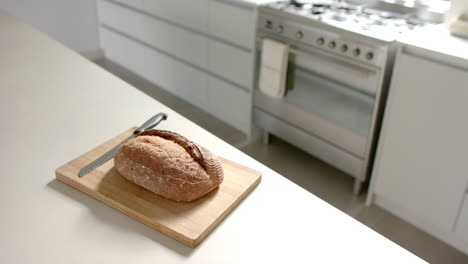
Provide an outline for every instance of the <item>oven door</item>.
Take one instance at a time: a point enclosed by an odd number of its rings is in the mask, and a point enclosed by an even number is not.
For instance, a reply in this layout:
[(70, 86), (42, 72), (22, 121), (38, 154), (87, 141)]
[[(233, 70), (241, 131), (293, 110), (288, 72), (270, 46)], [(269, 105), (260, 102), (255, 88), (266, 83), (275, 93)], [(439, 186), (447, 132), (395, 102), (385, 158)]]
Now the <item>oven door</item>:
[(379, 69), (370, 67), (366, 65), (359, 65), (343, 59), (318, 52), (303, 50), (296, 47), (291, 51), (288, 67), (287, 90), (283, 98), (273, 98), (263, 94), (257, 88), (255, 92), (255, 109), (310, 135), (361, 160), (365, 159), (367, 155), (367, 146), (374, 109), (375, 97), (379, 73)]

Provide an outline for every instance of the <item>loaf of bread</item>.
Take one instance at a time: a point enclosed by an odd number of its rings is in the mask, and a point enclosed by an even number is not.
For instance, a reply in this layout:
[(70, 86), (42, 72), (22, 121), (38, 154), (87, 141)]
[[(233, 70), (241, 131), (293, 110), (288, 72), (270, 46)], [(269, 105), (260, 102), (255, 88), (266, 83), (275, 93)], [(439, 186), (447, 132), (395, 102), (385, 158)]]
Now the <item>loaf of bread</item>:
[(174, 132), (152, 129), (141, 133), (134, 138), (128, 141), (119, 148), (114, 158), (114, 164), (116, 168), (124, 178), (145, 188), (163, 197), (171, 200), (188, 202), (200, 198), (220, 185), (223, 180), (223, 169), (219, 160), (207, 149), (197, 144)]

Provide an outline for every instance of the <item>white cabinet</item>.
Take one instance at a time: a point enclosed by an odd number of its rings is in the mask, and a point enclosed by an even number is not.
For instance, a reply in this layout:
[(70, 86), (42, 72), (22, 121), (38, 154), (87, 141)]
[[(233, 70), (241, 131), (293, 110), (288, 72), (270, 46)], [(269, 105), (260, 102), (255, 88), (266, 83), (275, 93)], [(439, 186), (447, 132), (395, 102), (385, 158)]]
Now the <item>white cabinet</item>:
[(380, 143), (381, 151), (375, 172), (378, 176), (375, 188), (375, 192), (410, 211), (421, 218), (449, 230), (454, 223), (458, 208), (463, 196), (468, 174), (466, 159), (468, 155), (468, 121), (468, 73), (423, 59), (404, 54), (400, 54), (397, 66), (390, 90), (389, 107), (384, 120), (384, 132)]
[(145, 0), (134, 0), (130, 1), (126, 0), (113, 0), (116, 2), (121, 3), (121, 4), (130, 6), (137, 9), (143, 9), (144, 3)]
[(157, 84), (163, 88), (183, 98), (190, 98), (190, 102), (196, 106), (203, 107), (206, 103), (207, 77), (191, 67), (174, 60), (167, 56), (159, 53), (139, 43), (130, 40), (112, 31), (102, 28), (101, 31), (101, 38), (102, 44), (106, 51), (106, 55), (116, 62), (126, 67), (133, 72), (137, 73), (146, 79)]
[(255, 23), (254, 8), (251, 6), (243, 6), (238, 3), (240, 1), (224, 0), (214, 0), (210, 2), (209, 15), (210, 20), (209, 29), (211, 33), (224, 39), (244, 47), (250, 47), (254, 41), (255, 29)]
[(249, 116), (251, 111), (252, 99), (249, 92), (241, 90), (225, 82), (223, 82), (215, 78), (209, 77), (208, 82), (207, 101), (208, 111), (217, 117), (222, 120), (230, 120), (229, 123), (233, 126), (244, 130), (250, 126), (250, 119), (245, 118), (245, 116)]
[[(448, 241), (454, 230), (468, 182), (468, 168), (467, 164), (468, 150), (468, 69), (462, 69), (457, 66), (451, 66), (447, 63), (405, 52), (404, 47), (398, 55), (390, 88), (372, 179), (369, 195), (375, 198), (376, 203), (427, 231)], [(468, 244), (456, 244), (461, 249), (468, 251)]]
[(115, 29), (149, 45), (155, 48), (194, 64), (203, 67), (207, 67), (207, 46), (208, 40), (202, 36), (179, 28), (171, 24), (163, 22), (133, 11), (124, 7), (106, 1), (102, 1), (99, 9), (101, 22), (108, 27)]
[(143, 10), (156, 16), (164, 18), (173, 23), (191, 28), (195, 30), (203, 31), (207, 31), (208, 25), (208, 17), (207, 13), (209, 0), (143, 0)]
[(98, 0), (101, 38), (101, 45), (109, 59), (113, 60), (148, 80), (191, 103), (202, 108), (247, 134), (251, 133), (251, 109), (254, 63), (254, 50), (255, 10), (253, 5), (248, 5), (236, 1), (214, 0), (143, 0), (133, 3), (121, 1)]
[(217, 41), (211, 40), (208, 45), (209, 52), (208, 57), (209, 70), (229, 80), (238, 84), (247, 89), (251, 89), (253, 79), (253, 59), (251, 53), (246, 53), (246, 52), (224, 44)]
[(456, 235), (461, 238), (461, 239), (467, 243), (468, 243), (468, 188), (461, 208), (460, 215), (457, 222), (456, 231)]

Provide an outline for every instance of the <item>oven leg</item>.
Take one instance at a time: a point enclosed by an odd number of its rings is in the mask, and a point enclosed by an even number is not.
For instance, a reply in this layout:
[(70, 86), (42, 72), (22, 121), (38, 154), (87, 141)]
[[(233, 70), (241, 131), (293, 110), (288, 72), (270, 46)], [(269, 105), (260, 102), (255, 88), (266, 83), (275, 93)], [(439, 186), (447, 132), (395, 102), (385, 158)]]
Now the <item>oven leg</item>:
[(353, 192), (356, 196), (360, 194), (363, 186), (363, 181), (359, 179), (356, 178), (354, 182), (354, 188)]
[(268, 144), (270, 143), (270, 135), (268, 131), (267, 130), (263, 130), (263, 143), (267, 145)]

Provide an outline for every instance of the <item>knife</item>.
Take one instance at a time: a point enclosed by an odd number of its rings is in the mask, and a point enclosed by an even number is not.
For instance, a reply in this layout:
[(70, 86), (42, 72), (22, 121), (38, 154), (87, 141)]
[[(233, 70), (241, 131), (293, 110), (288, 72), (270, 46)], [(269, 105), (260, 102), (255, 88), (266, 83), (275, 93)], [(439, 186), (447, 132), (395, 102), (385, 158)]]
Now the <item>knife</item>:
[(81, 169), (78, 174), (79, 178), (84, 176), (104, 163), (114, 157), (115, 154), (120, 146), (140, 133), (146, 130), (154, 127), (162, 121), (167, 119), (167, 114), (163, 113), (158, 113), (160, 114), (155, 115), (148, 120), (134, 131), (130, 136), (121, 142), (113, 148), (107, 152)]

